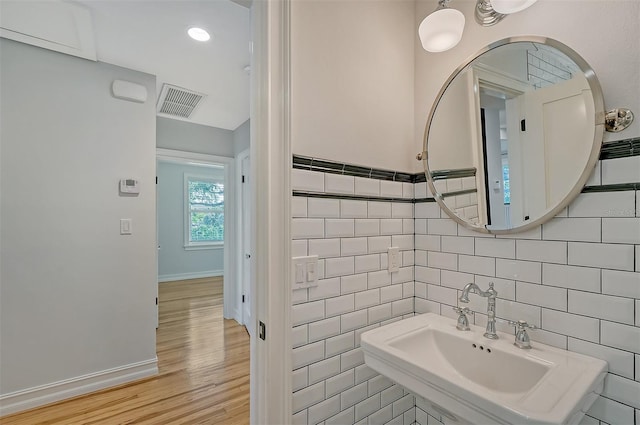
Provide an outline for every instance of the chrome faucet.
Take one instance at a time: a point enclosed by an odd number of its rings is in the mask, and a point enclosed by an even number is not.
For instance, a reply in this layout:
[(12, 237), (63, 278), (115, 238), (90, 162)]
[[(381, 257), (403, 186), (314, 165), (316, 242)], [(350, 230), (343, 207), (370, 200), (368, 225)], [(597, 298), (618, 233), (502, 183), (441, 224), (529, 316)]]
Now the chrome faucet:
[(487, 311), (488, 319), (486, 328), (485, 337), (491, 339), (498, 339), (498, 335), (496, 333), (496, 324), (495, 309), (497, 292), (494, 288), (493, 282), (490, 282), (488, 291), (483, 291), (474, 283), (468, 283), (463, 289), (462, 294), (459, 299), (460, 302), (467, 303), (469, 302), (469, 293), (474, 293), (484, 297), (488, 298), (488, 306)]

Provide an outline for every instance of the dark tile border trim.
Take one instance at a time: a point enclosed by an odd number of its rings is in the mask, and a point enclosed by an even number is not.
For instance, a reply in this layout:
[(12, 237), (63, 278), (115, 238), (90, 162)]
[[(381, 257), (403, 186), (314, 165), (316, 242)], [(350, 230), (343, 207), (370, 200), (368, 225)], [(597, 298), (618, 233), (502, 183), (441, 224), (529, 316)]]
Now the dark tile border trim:
[(415, 179), (414, 182), (415, 183), (425, 183), (427, 182), (426, 175), (423, 171), (422, 173), (415, 174), (413, 175)]
[(332, 193), (304, 192), (305, 191), (293, 191), (292, 195), (297, 196), (315, 198), (340, 199), (347, 200), (354, 200), (371, 201), (386, 202), (413, 203), (413, 199), (411, 198), (380, 197), (376, 197), (357, 195), (340, 194)]
[(314, 171), (337, 174), (359, 177), (370, 178), (381, 180), (392, 181), (407, 183), (415, 183), (414, 174), (358, 166), (334, 162), (296, 155), (293, 155), (293, 168)]
[(476, 168), (468, 168), (464, 169), (437, 170), (432, 171), (431, 173), (433, 180), (438, 180), (458, 178), (475, 177), (476, 173)]
[(441, 193), (442, 197), (445, 198), (455, 196), (468, 194), (473, 193), (477, 193), (477, 189), (473, 188), (475, 189), (469, 189), (451, 192)]
[(600, 154), (600, 160), (615, 159), (640, 155), (640, 138), (634, 138), (632, 139), (628, 139), (604, 143), (603, 142)]
[[(427, 181), (426, 176), (424, 172), (413, 174), (388, 170), (365, 167), (297, 155), (293, 155), (293, 168), (321, 172), (390, 181), (409, 183), (422, 183)], [(602, 160), (615, 159), (640, 155), (640, 137), (603, 143), (602, 146), (599, 159)], [(451, 172), (459, 172), (464, 170), (443, 170), (434, 172), (434, 179), (438, 179), (458, 177), (467, 177), (475, 175), (475, 169), (468, 169), (464, 175), (452, 175)], [(611, 189), (614, 190), (633, 190), (631, 189)], [(439, 176), (435, 173), (440, 173), (445, 177)]]
[(610, 192), (623, 191), (631, 191), (640, 190), (640, 183), (625, 183), (623, 184), (615, 184), (595, 186), (587, 186), (583, 188), (582, 193)]
[(419, 199), (407, 198), (383, 197), (356, 195), (341, 194), (298, 191), (293, 191), (292, 196), (302, 197), (317, 198), (332, 199), (353, 200), (364, 201), (385, 202), (408, 203), (414, 203), (435, 202), (435, 199), (431, 198), (423, 198)]

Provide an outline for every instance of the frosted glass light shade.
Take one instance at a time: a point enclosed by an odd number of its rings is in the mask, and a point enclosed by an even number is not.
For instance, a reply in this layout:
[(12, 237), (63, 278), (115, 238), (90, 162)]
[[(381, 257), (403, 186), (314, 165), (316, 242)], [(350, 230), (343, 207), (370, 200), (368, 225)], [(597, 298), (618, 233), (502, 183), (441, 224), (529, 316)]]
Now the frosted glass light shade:
[(510, 14), (518, 12), (523, 10), (529, 7), (534, 4), (538, 0), (491, 0), (491, 5), (494, 11), (503, 14)]
[(464, 14), (455, 9), (444, 8), (435, 11), (426, 17), (421, 23), (418, 30), (420, 40), (424, 49), (430, 52), (440, 52), (448, 50), (458, 44), (462, 37), (465, 21)]

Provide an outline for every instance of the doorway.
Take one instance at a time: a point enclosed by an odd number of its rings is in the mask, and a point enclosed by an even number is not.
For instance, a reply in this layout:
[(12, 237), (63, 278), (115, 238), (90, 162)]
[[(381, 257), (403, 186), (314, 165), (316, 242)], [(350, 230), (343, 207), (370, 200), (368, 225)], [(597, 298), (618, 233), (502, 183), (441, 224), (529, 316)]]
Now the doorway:
[(228, 231), (224, 224), (225, 173), (224, 165), (211, 164), (201, 165), (168, 161), (158, 159), (157, 164), (157, 174), (158, 260), (158, 281), (163, 282), (222, 276), (224, 272), (224, 233)]
[[(162, 175), (158, 176), (158, 233), (158, 282), (207, 277), (223, 276), (223, 317), (237, 319), (239, 317), (234, 301), (237, 297), (235, 267), (235, 257), (233, 247), (235, 239), (235, 185), (234, 160), (231, 158), (158, 148), (157, 153), (158, 171), (160, 175), (166, 169), (169, 180), (162, 182)], [(222, 193), (208, 195), (210, 204), (199, 198), (198, 189), (205, 187)], [(169, 186), (167, 193), (173, 193), (166, 203), (163, 195), (165, 186)], [(189, 201), (190, 185), (195, 197)], [(163, 218), (166, 214), (166, 226), (170, 229), (164, 229)], [(165, 257), (179, 256), (178, 260)], [(175, 265), (176, 261), (186, 263)], [(204, 226), (198, 227), (204, 221)]]

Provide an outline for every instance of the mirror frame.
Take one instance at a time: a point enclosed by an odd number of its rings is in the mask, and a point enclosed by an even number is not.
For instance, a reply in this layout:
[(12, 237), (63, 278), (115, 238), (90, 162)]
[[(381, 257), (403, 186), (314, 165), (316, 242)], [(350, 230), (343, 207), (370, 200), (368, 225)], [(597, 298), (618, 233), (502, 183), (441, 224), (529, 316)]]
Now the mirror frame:
[[(429, 188), (436, 201), (451, 219), (465, 227), (480, 233), (499, 234), (509, 234), (522, 232), (536, 227), (552, 218), (569, 205), (582, 190), (592, 173), (598, 160), (603, 140), (605, 117), (603, 94), (602, 89), (593, 69), (577, 52), (560, 42), (550, 38), (539, 36), (515, 36), (500, 40), (484, 47), (460, 65), (449, 77), (440, 90), (432, 107), (427, 120), (424, 136), (422, 158), (425, 173)], [(541, 216), (520, 226), (504, 229), (489, 229), (484, 225), (475, 225), (462, 219), (445, 204), (443, 196), (436, 190), (428, 162), (429, 156), (428, 151), (429, 133), (436, 110), (445, 92), (455, 78), (472, 62), (486, 52), (507, 44), (518, 42), (529, 42), (547, 45), (557, 49), (574, 61), (583, 73), (592, 92), (595, 114), (594, 137), (589, 157), (584, 169), (571, 191), (553, 208)]]

